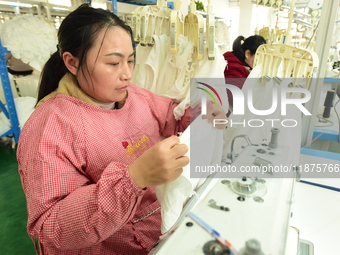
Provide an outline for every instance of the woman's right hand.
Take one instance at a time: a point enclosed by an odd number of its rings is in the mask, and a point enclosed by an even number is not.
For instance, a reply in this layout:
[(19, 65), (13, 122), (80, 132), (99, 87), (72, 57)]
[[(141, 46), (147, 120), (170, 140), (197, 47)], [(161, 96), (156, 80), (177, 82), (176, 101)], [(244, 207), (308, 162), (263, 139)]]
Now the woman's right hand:
[(187, 156), (183, 156), (188, 152), (188, 146), (183, 144), (179, 144), (181, 140), (176, 136), (172, 136), (157, 143), (153, 146), (144, 152), (133, 164), (129, 166), (129, 173), (132, 179), (138, 187), (143, 188), (149, 186), (153, 186), (163, 184), (170, 182), (174, 180), (180, 176), (183, 170), (182, 168), (189, 163), (189, 159)]

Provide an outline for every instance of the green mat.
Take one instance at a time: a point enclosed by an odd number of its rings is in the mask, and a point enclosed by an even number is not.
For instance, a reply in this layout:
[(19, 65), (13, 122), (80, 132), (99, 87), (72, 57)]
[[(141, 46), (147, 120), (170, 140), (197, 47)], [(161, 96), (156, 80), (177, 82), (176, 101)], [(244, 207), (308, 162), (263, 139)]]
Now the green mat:
[(20, 179), (17, 168), (16, 153), (15, 149), (12, 149), (10, 145), (1, 141), (0, 142), (0, 247), (2, 255), (34, 255), (35, 253), (34, 246), (26, 231), (27, 216), (25, 196), (22, 189)]

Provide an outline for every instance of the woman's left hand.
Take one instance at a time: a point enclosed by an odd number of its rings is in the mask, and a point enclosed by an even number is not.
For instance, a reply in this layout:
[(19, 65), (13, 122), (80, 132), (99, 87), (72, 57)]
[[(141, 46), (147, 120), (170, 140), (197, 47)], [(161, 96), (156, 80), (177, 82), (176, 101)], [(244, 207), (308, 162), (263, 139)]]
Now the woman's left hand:
[(215, 127), (218, 129), (224, 129), (227, 127), (228, 123), (228, 119), (225, 112), (221, 106), (215, 103), (214, 103), (207, 106), (207, 114), (202, 116), (203, 119), (207, 119), (209, 123), (213, 123), (214, 127)]

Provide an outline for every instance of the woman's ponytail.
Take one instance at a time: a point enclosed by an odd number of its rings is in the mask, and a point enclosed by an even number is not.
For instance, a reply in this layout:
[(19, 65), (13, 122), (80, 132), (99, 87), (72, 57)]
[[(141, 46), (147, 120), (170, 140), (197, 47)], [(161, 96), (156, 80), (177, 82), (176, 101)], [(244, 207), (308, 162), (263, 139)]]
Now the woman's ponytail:
[(57, 89), (59, 82), (61, 79), (68, 71), (58, 50), (54, 53), (46, 63), (42, 71), (39, 85), (37, 102), (38, 102), (43, 98), (52, 92)]
[(243, 42), (245, 38), (243, 36), (239, 36), (234, 40), (233, 45), (232, 52), (243, 64), (247, 66), (246, 62), (244, 61), (245, 57), (245, 52), (242, 46)]
[(245, 38), (243, 37), (245, 36), (239, 36), (234, 40), (232, 48), (233, 51), (237, 51), (242, 50), (242, 40), (243, 42)]

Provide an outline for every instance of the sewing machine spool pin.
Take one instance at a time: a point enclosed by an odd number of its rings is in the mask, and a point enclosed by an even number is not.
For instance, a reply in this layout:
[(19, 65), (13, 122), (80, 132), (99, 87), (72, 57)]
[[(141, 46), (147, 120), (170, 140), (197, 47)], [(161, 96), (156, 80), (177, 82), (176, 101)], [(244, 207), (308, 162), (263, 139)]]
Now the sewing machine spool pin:
[(228, 250), (223, 247), (215, 240), (212, 240), (204, 244), (203, 249), (203, 251), (204, 255), (231, 255), (230, 250)]

